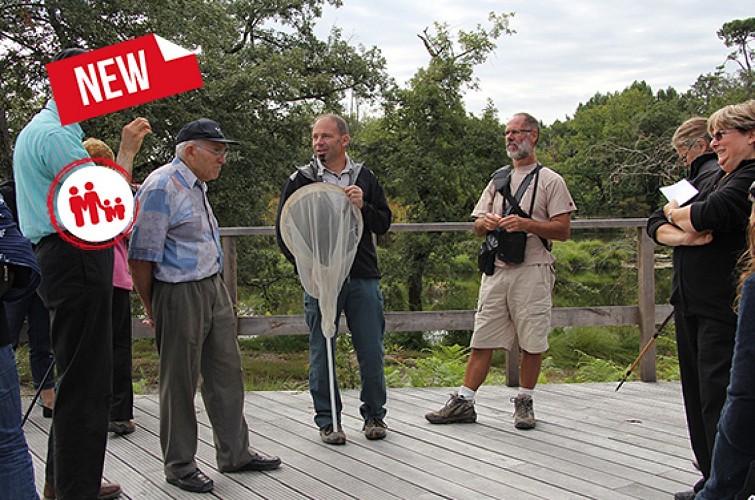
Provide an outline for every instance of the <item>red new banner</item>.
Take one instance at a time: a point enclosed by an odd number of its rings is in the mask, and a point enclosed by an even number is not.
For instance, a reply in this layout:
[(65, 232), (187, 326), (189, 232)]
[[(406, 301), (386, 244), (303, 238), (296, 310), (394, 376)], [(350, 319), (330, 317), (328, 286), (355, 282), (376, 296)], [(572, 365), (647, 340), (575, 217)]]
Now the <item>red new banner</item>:
[(156, 35), (148, 35), (51, 63), (46, 66), (54, 98), (56, 102), (62, 125), (81, 121), (187, 91), (202, 87), (202, 80), (196, 56), (187, 50)]

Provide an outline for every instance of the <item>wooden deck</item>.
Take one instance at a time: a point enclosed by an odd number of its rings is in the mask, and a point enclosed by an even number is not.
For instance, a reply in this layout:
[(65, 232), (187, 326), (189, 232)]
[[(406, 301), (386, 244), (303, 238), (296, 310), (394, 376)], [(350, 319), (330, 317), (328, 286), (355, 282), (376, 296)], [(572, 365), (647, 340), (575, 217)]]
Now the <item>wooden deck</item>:
[[(501, 499), (669, 499), (675, 491), (687, 489), (699, 478), (692, 464), (678, 382), (647, 383), (631, 382), (615, 393), (616, 383), (539, 385), (534, 403), (539, 426), (531, 431), (516, 431), (511, 423), (512, 405), (509, 400), (516, 390), (503, 386), (483, 386), (477, 398), (478, 423), (437, 426), (424, 421), (423, 413), (441, 406), (447, 400), (448, 388), (396, 389), (389, 390), (388, 413), (389, 436), (383, 441), (369, 442), (361, 434), (357, 391), (344, 392), (344, 426), (349, 442), (344, 446), (327, 446), (320, 442), (313, 420), (308, 392), (247, 392), (246, 413), (253, 448), (282, 457), (281, 469), (265, 473), (222, 474), (216, 471), (211, 431), (200, 397), (196, 402), (200, 421), (199, 466), (216, 482), (213, 494), (191, 495), (165, 483), (158, 437), (158, 406), (156, 394), (135, 397), (136, 432), (126, 437), (110, 436), (104, 477), (122, 485), (125, 499), (191, 498), (358, 499), (410, 498)], [(48, 423), (36, 408), (24, 430), (33, 453), (38, 487), (42, 489)]]

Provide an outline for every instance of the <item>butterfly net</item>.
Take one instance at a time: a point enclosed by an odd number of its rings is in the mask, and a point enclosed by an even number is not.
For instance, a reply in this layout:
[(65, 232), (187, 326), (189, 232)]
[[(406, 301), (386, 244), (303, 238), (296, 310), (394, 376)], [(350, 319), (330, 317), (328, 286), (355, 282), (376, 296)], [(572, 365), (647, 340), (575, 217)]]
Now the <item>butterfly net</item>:
[(352, 266), (363, 230), (363, 222), (360, 210), (350, 202), (342, 187), (322, 182), (316, 182), (296, 190), (285, 203), (281, 212), (280, 229), (283, 241), (295, 258), (297, 270), (304, 290), (311, 296), (318, 299), (322, 319), (320, 324), (325, 338), (333, 338), (336, 328), (336, 311), (338, 294)]

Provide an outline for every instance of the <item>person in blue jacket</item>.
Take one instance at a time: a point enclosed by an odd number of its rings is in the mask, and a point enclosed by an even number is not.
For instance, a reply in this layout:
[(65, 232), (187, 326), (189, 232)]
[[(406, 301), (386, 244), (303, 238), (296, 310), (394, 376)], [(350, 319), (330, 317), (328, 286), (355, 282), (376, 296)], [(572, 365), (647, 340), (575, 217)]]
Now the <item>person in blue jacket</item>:
[[(4, 308), (0, 307), (0, 486), (0, 499), (38, 499), (35, 487), (33, 464), (22, 429), (20, 387), (11, 336), (7, 327)], [(23, 237), (15, 223), (8, 206), (0, 194), (0, 297), (4, 300), (20, 300), (34, 293), (40, 282), (40, 271), (29, 240)]]

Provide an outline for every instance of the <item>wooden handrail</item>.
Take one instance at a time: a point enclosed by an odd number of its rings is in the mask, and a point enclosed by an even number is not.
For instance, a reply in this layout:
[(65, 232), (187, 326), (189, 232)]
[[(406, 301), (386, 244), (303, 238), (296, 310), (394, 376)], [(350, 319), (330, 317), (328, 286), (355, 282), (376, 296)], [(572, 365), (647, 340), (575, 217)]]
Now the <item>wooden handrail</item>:
[[(671, 310), (671, 305), (655, 305), (654, 242), (645, 234), (646, 218), (625, 218), (621, 219), (574, 219), (571, 224), (572, 229), (593, 229), (636, 228), (638, 245), (637, 259), (638, 281), (638, 306), (614, 306), (554, 308), (552, 312), (552, 327), (578, 326), (603, 326), (638, 325), (640, 329), (640, 344), (638, 352), (652, 337), (656, 326)], [(474, 321), (474, 310), (458, 311), (428, 311), (386, 312), (386, 331), (472, 330)], [(237, 335), (279, 335), (308, 334), (303, 315), (272, 315), (268, 316), (239, 316), (237, 324)], [(241, 237), (275, 235), (275, 229), (271, 226), (229, 227), (219, 228), (224, 252), (224, 280), (235, 302), (238, 290), (237, 269), (236, 238)], [(436, 223), (392, 224), (390, 232), (455, 232), (472, 230), (472, 222), (444, 222)], [(655, 346), (651, 346), (643, 360), (640, 371), (640, 379), (647, 382), (656, 381), (656, 365)], [(519, 386), (518, 363), (518, 348), (507, 354), (507, 385)], [(154, 332), (142, 325), (139, 319), (133, 318), (134, 338), (154, 337)], [(344, 318), (341, 318), (340, 331), (348, 331)]]

